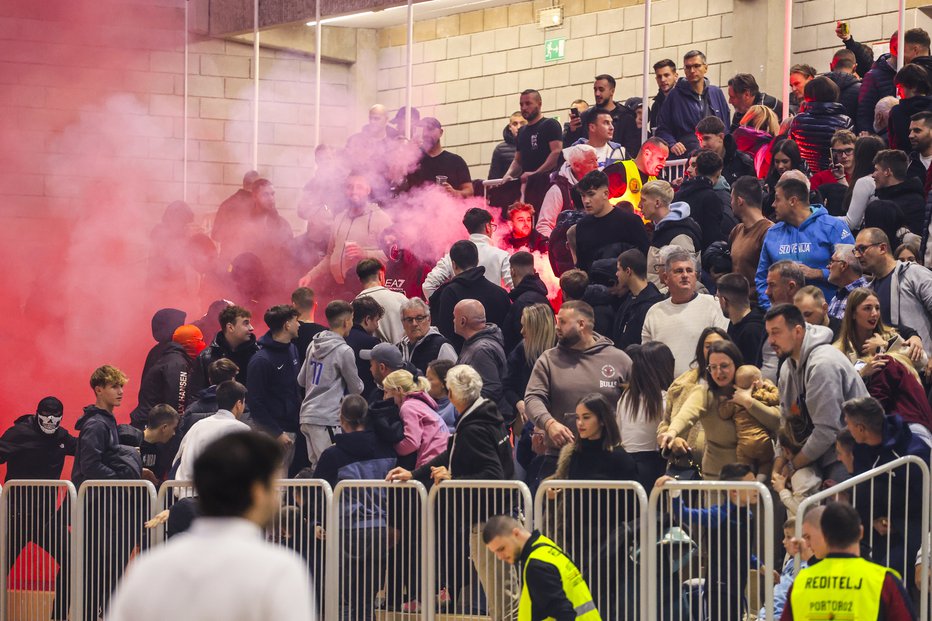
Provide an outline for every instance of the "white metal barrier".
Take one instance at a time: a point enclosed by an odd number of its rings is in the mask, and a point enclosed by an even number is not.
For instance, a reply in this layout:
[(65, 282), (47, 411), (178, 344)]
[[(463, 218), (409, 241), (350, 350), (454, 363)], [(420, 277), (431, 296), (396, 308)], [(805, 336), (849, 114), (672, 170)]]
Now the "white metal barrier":
[(75, 592), (72, 619), (95, 621), (105, 614), (112, 593), (131, 559), (150, 546), (150, 533), (145, 524), (149, 519), (157, 498), (155, 487), (149, 481), (86, 481), (78, 491), (75, 534), (77, 541), (75, 569)]
[(667, 160), (659, 177), (669, 183), (678, 178), (684, 177), (688, 163), (688, 159), (681, 159), (677, 160)]
[(766, 486), (756, 482), (670, 481), (661, 488), (654, 488), (649, 497), (647, 538), (642, 548), (647, 550), (648, 568), (657, 580), (656, 587), (648, 590), (648, 621), (742, 621), (746, 615), (764, 607), (768, 619), (773, 619), (773, 571), (778, 570), (774, 557), (774, 533), (772, 500)]
[(423, 485), (417, 482), (397, 483), (369, 480), (341, 481), (334, 490), (329, 515), (329, 527), (326, 532), (327, 549), (326, 578), (327, 601), (326, 608), (327, 619), (334, 621), (368, 621), (376, 617), (379, 610), (388, 613), (410, 613), (409, 619), (429, 619), (430, 601), (427, 580), (427, 572), (423, 572), (423, 531), (427, 522), (427, 494)]
[(922, 559), (919, 582), (921, 586), (918, 592), (920, 619), (929, 619), (930, 501), (932, 486), (929, 467), (922, 459), (914, 456), (905, 456), (854, 477), (807, 498), (800, 503), (797, 513), (796, 539), (803, 540), (803, 523), (806, 512), (828, 500), (839, 498), (848, 501), (859, 511), (864, 531), (864, 541), (869, 547), (871, 560), (896, 570), (901, 576), (907, 589), (916, 597), (914, 575), (917, 557)]
[(72, 592), (72, 577), (73, 540), (70, 531), (76, 500), (75, 489), (69, 481), (23, 480), (9, 482), (0, 493), (0, 528), (4, 534), (0, 539), (0, 609), (3, 619), (19, 621), (34, 621), (66, 618)]
[(632, 481), (553, 481), (542, 482), (535, 497), (534, 526), (544, 535), (554, 540), (575, 563), (585, 578), (603, 621), (620, 621), (647, 618), (647, 593), (649, 578), (647, 562), (641, 562), (641, 543), (647, 539), (647, 519), (648, 497), (641, 485)]
[(333, 493), (328, 483), (322, 480), (302, 479), (279, 480), (279, 486), (282, 493), (282, 507), (266, 531), (266, 538), (291, 550), (300, 556), (305, 562), (312, 578), (318, 619), (324, 619), (324, 607), (326, 599), (324, 588), (325, 582), (326, 536), (330, 508), (333, 504)]
[(498, 560), (482, 542), (482, 527), (489, 517), (503, 514), (512, 515), (527, 527), (531, 528), (533, 506), (530, 491), (524, 483), (517, 481), (448, 481), (432, 487), (429, 496), (429, 515), (427, 535), (428, 566), (427, 599), (431, 606), (436, 596), (437, 611), (455, 615), (457, 619), (465, 615), (483, 616), (494, 621), (509, 621), (516, 618), (520, 584), (515, 568)]

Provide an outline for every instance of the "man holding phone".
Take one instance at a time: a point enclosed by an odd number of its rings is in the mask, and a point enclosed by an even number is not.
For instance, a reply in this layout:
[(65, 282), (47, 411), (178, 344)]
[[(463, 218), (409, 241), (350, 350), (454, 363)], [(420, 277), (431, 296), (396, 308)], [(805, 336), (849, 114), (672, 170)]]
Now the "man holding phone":
[(811, 189), (815, 191), (821, 186), (836, 183), (848, 188), (854, 165), (854, 150), (856, 137), (854, 133), (846, 129), (835, 130), (830, 144), (832, 163), (831, 167), (815, 174), (810, 180)]

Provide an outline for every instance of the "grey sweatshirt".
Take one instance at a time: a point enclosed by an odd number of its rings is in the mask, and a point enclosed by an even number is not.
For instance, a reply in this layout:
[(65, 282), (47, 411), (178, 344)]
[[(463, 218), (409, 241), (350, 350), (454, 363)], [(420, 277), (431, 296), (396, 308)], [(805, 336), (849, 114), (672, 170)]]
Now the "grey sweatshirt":
[(306, 389), (306, 395), (300, 409), (300, 423), (330, 426), (339, 426), (339, 415), (341, 402), (345, 394), (362, 394), (363, 383), (358, 374), (355, 357), (352, 349), (341, 336), (327, 329), (314, 336), (305, 361), (298, 374), (298, 383)]
[[(589, 393), (599, 393), (605, 396), (614, 408), (623, 392), (623, 383), (627, 382), (632, 363), (629, 355), (615, 347), (610, 339), (595, 334), (595, 343), (585, 351), (559, 345), (544, 352), (534, 365), (525, 393), (526, 414), (536, 427), (543, 429), (551, 418), (571, 428), (575, 427), (574, 415), (577, 402)], [(550, 447), (548, 454), (557, 455), (560, 450)]]
[(779, 388), (783, 418), (801, 414), (800, 402), (805, 395), (804, 404), (814, 426), (813, 430), (800, 452), (811, 460), (823, 466), (828, 466), (837, 461), (834, 445), (837, 435), (844, 426), (841, 407), (844, 402), (853, 398), (870, 396), (860, 376), (845, 355), (832, 345), (832, 331), (827, 327), (807, 324), (799, 362), (787, 357), (779, 372)]

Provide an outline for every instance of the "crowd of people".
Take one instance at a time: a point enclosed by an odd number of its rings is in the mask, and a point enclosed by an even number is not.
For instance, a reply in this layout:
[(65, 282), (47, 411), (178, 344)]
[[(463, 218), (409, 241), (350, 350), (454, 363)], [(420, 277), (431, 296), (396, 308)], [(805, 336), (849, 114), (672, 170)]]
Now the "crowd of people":
[[(442, 148), (442, 122), (402, 108), (391, 123), (383, 106), (372, 106), (368, 124), (341, 149), (318, 147), (316, 176), (306, 186), (298, 210), (308, 230), (296, 238), (276, 209), (274, 184), (250, 170), (240, 190), (219, 207), (209, 235), (182, 236), (191, 211), (173, 203), (156, 235), (178, 254), (154, 260), (150, 274), (154, 290), (171, 290), (197, 271), (196, 293), (210, 310), (197, 322), (168, 307), (152, 317), (153, 347), (146, 360), (131, 426), (122, 430), (114, 418), (128, 378), (112, 366), (99, 367), (90, 380), (96, 399), (76, 424), (77, 438), (61, 429), (61, 403), (47, 399), (0, 438), (0, 455), (8, 464), (8, 478), (59, 478), (65, 454), (75, 456), (72, 481), (145, 478), (154, 482), (192, 477), (198, 457), (218, 438), (249, 427), (276, 440), (288, 475), (337, 483), (349, 479), (419, 480), (429, 486), (448, 480), (524, 480), (534, 491), (546, 478), (638, 482), (648, 490), (678, 477), (761, 482), (773, 491), (779, 514), (820, 528), (818, 514), (796, 515), (802, 499), (907, 454), (929, 461), (932, 444), (932, 275), (929, 251), (932, 120), (930, 37), (922, 28), (905, 32), (905, 65), (896, 71), (897, 35), (877, 60), (839, 24), (840, 48), (824, 74), (806, 64), (791, 67), (789, 103), (761, 92), (753, 75), (736, 74), (723, 89), (706, 79), (707, 59), (698, 49), (684, 54), (681, 78), (672, 59), (653, 65), (659, 90), (651, 106), (637, 98), (617, 101), (613, 76), (594, 77), (594, 105), (575, 101), (566, 125), (543, 116), (540, 92), (525, 89), (494, 153), (488, 177), (505, 182), (486, 196), (461, 157)], [(788, 554), (805, 545), (807, 563), (856, 549), (859, 520), (876, 545), (864, 555), (902, 575), (910, 591), (878, 574), (887, 618), (915, 618), (918, 573), (913, 562), (924, 535), (919, 529), (920, 476), (898, 478), (852, 512), (834, 506), (819, 515), (828, 546), (785, 540)], [(712, 619), (741, 619), (748, 598), (727, 602), (714, 594), (721, 584), (744, 594), (753, 565), (747, 543), (712, 551), (706, 562), (705, 605)], [(468, 519), (471, 558), (487, 596), (486, 611), (496, 621), (512, 618), (518, 592), (495, 582), (480, 538), (491, 511), (476, 511)], [(672, 512), (741, 527), (728, 537), (754, 537), (747, 497), (736, 493), (721, 508), (675, 507)], [(436, 221), (431, 201), (453, 201), (462, 215), (462, 234), (438, 251), (433, 233), (452, 224)], [(801, 598), (817, 597), (792, 583), (800, 568), (790, 561), (780, 580), (784, 619), (803, 618)], [(688, 160), (683, 178), (661, 179), (669, 157)], [(611, 607), (591, 580), (599, 568), (576, 559), (593, 589), (591, 601)], [(516, 533), (504, 559), (514, 562), (531, 535)], [(512, 522), (491, 529), (484, 543), (513, 534)], [(464, 585), (449, 582), (440, 601), (454, 600)], [(409, 612), (421, 605), (413, 599), (382, 604)], [(376, 597), (370, 592), (360, 613), (370, 619)], [(260, 317), (268, 331), (257, 337), (254, 324)]]

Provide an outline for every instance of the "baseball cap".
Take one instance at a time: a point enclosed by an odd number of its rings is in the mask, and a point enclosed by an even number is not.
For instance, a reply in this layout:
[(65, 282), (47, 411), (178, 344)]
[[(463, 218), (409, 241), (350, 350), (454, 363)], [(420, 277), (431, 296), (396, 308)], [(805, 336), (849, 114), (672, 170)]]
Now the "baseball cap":
[(374, 360), (395, 370), (400, 369), (404, 367), (404, 362), (400, 350), (394, 345), (387, 343), (381, 343), (368, 350), (361, 350), (359, 354), (360, 358), (366, 360)]

